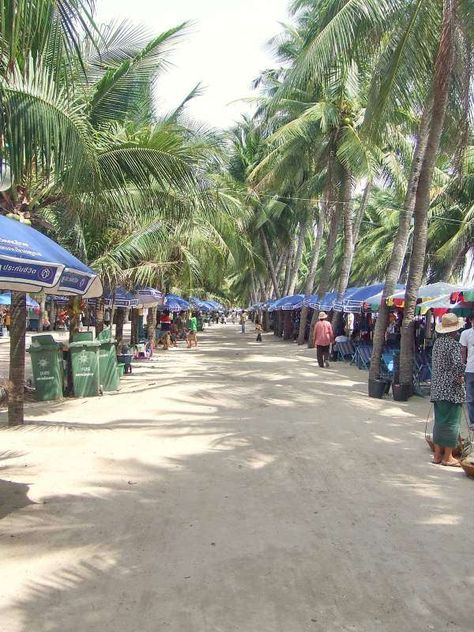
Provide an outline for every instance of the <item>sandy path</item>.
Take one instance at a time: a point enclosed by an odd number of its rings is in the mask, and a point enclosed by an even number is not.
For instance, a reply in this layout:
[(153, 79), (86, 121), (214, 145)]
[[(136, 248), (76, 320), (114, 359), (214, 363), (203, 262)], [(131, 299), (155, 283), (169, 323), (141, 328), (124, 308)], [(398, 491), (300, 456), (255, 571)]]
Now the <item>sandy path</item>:
[(474, 515), (474, 483), (460, 472), (432, 465), (422, 436), (429, 403), (418, 398), (405, 405), (366, 398), (365, 373), (345, 366), (323, 371), (314, 366), (314, 354), (268, 336), (261, 347), (229, 325), (207, 331), (199, 351), (173, 350), (136, 370), (119, 394), (52, 405), (33, 404), (28, 408), (29, 425), (20, 430), (1, 429), (0, 628), (12, 632), (290, 632), (472, 630)]

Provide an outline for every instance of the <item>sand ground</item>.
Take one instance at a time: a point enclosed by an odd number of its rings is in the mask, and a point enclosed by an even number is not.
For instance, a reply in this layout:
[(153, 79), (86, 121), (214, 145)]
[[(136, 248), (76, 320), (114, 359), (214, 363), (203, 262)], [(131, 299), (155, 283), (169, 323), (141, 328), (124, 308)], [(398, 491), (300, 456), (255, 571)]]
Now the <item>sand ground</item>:
[(121, 392), (95, 399), (29, 405), (27, 426), (17, 429), (0, 428), (0, 586), (0, 629), (10, 632), (355, 632), (472, 631), (474, 582), (474, 482), (459, 471), (432, 465), (423, 435), (430, 404), (419, 398), (403, 404), (366, 398), (366, 373), (340, 364), (326, 371), (315, 366), (314, 352), (265, 336), (262, 346), (255, 343), (253, 333), (241, 336), (234, 325), (213, 327), (206, 332), (197, 351), (181, 349), (160, 353), (124, 380)]

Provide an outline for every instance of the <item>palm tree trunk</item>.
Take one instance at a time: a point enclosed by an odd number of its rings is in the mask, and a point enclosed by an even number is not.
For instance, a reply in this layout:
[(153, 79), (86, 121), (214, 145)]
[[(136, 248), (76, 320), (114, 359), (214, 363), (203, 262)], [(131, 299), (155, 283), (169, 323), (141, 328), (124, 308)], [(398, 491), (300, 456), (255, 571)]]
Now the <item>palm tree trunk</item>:
[(283, 296), (288, 296), (289, 290), (289, 286), (290, 278), (294, 262), (295, 248), (295, 244), (294, 240), (292, 240), (289, 248), (286, 263), (285, 270), (284, 283)]
[(43, 332), (44, 326), (43, 327), (44, 320), (44, 316), (46, 309), (46, 296), (44, 292), (42, 292), (42, 294), (40, 302), (40, 312), (38, 324), (38, 333), (39, 333)]
[(279, 287), (276, 273), (273, 261), (267, 239), (265, 233), (263, 229), (261, 229), (260, 233), (265, 255), (270, 273), (273, 286), (275, 292), (275, 296), (278, 297), (279, 295)]
[(308, 217), (308, 213), (305, 218), (300, 222), (300, 226), (296, 251), (293, 268), (290, 278), (288, 290), (288, 295), (293, 295), (295, 291), (298, 278), (298, 273), (301, 265), (306, 236), (308, 231), (309, 215)]
[(153, 349), (155, 346), (156, 327), (157, 311), (157, 307), (152, 307), (148, 309), (147, 318), (147, 338), (151, 342)]
[[(352, 180), (351, 175), (344, 166), (342, 169), (342, 175), (340, 199), (343, 216), (344, 240), (343, 257), (340, 270), (337, 291), (337, 301), (341, 303), (346, 292), (349, 281), (354, 253), (354, 248), (352, 206)], [(338, 328), (339, 322), (341, 318), (341, 312), (336, 312), (332, 322), (335, 332)]]
[(416, 199), (416, 193), (422, 164), (427, 146), (432, 105), (432, 96), (431, 93), (426, 102), (420, 124), (411, 166), (411, 170), (404, 205), (400, 213), (399, 223), (392, 250), (384, 287), (378, 316), (375, 325), (373, 337), (373, 347), (369, 375), (369, 379), (374, 380), (380, 377), (381, 369), (381, 359), (385, 341), (385, 335), (388, 323), (389, 309), (386, 303), (386, 299), (393, 294), (400, 276), (407, 249), (410, 231), (410, 226)]
[(443, 0), (443, 18), (440, 44), (436, 59), (433, 92), (433, 107), (427, 146), (419, 178), (414, 213), (414, 238), (407, 285), (405, 296), (405, 304), (401, 335), (400, 366), (400, 384), (411, 386), (413, 381), (413, 368), (414, 326), (415, 310), (418, 290), (421, 284), (423, 274), (428, 230), (428, 215), (432, 182), (442, 133), (445, 120), (454, 61), (455, 43), (455, 25), (459, 0)]
[[(318, 295), (320, 299), (323, 299), (329, 288), (332, 267), (334, 259), (335, 250), (339, 228), (339, 214), (336, 209), (332, 209), (330, 225), (325, 258), (318, 289)], [(314, 310), (311, 322), (308, 343), (308, 348), (314, 348), (313, 336), (312, 333), (315, 325), (318, 319), (319, 314), (319, 310)]]
[(96, 302), (95, 315), (95, 321), (96, 335), (102, 332), (104, 328), (104, 302), (102, 298), (98, 298)]
[(25, 373), (25, 346), (27, 310), (26, 305), (26, 294), (12, 291), (11, 306), (10, 347), (9, 380), (8, 417), (8, 426), (14, 426), (24, 424), (24, 395)]
[(353, 232), (353, 240), (354, 248), (356, 247), (359, 236), (361, 225), (363, 221), (367, 207), (368, 202), (370, 194), (372, 187), (372, 182), (368, 181), (363, 194), (361, 202), (354, 221)]
[(116, 332), (117, 348), (120, 349), (123, 339), (123, 332), (125, 317), (125, 308), (121, 307), (117, 307), (116, 312)]
[[(305, 298), (312, 294), (314, 287), (316, 273), (318, 265), (321, 246), (324, 233), (325, 223), (325, 212), (321, 206), (319, 220), (308, 273), (305, 286)], [(309, 307), (303, 306), (300, 319), (300, 325), (298, 339), (298, 345), (303, 345), (305, 341), (305, 336), (307, 320), (309, 311)]]

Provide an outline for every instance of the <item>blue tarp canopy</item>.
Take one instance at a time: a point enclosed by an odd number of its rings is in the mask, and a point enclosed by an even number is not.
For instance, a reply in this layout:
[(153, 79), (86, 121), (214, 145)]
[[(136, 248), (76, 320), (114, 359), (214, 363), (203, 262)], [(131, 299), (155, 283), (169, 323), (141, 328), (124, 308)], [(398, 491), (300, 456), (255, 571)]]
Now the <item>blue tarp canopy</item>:
[(303, 303), (304, 306), (313, 309), (318, 309), (319, 307), (319, 299), (318, 295), (313, 294), (308, 296), (304, 298)]
[(299, 295), (294, 295), (283, 297), (275, 301), (269, 311), (273, 311), (280, 310), (287, 311), (296, 310), (301, 308), (303, 304), (304, 295), (298, 294)]
[(104, 294), (105, 304), (109, 307), (113, 306), (118, 307), (129, 308), (138, 306), (139, 302), (135, 297), (135, 296), (125, 289), (120, 287), (112, 291), (107, 292)]
[(168, 310), (174, 312), (184, 311), (190, 309), (190, 303), (181, 297), (177, 295), (173, 294), (166, 294), (165, 296), (164, 303), (160, 307), (160, 311)]
[(331, 311), (334, 307), (335, 302), (337, 297), (337, 292), (330, 292), (325, 295), (324, 299), (320, 301), (319, 309), (322, 311)]
[(61, 294), (78, 295), (86, 297), (97, 297), (102, 295), (102, 284), (97, 274), (71, 254), (52, 240), (33, 228), (16, 220), (12, 220), (4, 216), (0, 216), (0, 288), (25, 292), (37, 292), (41, 289), (45, 289), (49, 294)]
[[(11, 292), (7, 291), (9, 292), (4, 292), (0, 294), (0, 305), (5, 306), (11, 306)], [(32, 309), (39, 309), (40, 305), (33, 299), (27, 295), (26, 302), (27, 308)]]
[(367, 299), (382, 291), (384, 287), (384, 283), (379, 283), (356, 289), (350, 296), (346, 295), (343, 302), (343, 308), (344, 312), (350, 312), (357, 313), (361, 311), (363, 306)]

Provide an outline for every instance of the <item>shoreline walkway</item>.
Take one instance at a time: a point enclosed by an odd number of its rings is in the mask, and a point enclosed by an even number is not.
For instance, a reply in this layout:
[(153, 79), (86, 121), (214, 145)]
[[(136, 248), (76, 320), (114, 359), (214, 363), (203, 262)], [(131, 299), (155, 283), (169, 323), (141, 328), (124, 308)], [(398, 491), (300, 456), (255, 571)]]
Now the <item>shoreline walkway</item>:
[(5, 427), (5, 413), (1, 413), (0, 484), (0, 621), (7, 632), (372, 632), (471, 631), (473, 627), (474, 482), (459, 471), (432, 465), (424, 437), (424, 423), (430, 409), (429, 401), (416, 398), (407, 403), (371, 400), (366, 395), (366, 373), (336, 363), (327, 371), (316, 367), (315, 352), (266, 336), (259, 346), (253, 332), (241, 336), (236, 325), (214, 326), (202, 333), (198, 350), (172, 349), (136, 366), (119, 393), (92, 399), (27, 405), (27, 425), (13, 430)]

